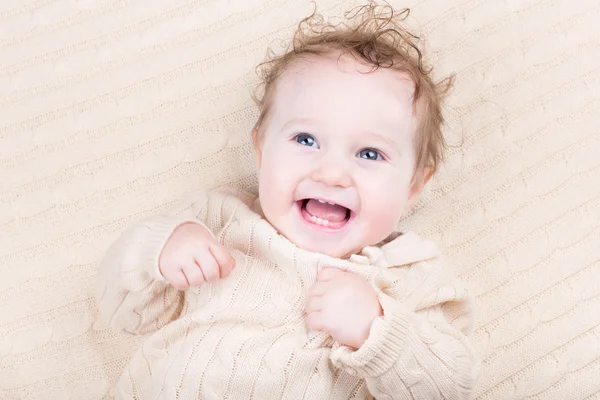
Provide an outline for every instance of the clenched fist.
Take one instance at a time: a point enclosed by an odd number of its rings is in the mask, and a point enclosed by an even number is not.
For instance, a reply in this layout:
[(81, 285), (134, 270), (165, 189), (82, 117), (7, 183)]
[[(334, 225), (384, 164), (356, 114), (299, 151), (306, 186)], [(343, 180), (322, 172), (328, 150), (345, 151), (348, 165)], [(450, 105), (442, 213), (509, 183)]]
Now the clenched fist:
[(335, 268), (324, 268), (318, 274), (317, 281), (309, 290), (306, 308), (308, 327), (313, 330), (327, 332), (339, 343), (357, 349), (361, 347), (369, 336), (372, 323), (377, 317), (382, 316), (383, 312), (375, 291), (367, 280), (358, 275)]
[(184, 290), (191, 286), (199, 286), (205, 283), (213, 283), (230, 275), (235, 266), (235, 261), (230, 255), (226, 248), (219, 244), (205, 227), (196, 223), (186, 223), (177, 227), (166, 243), (159, 258), (159, 269), (162, 276), (176, 288), (180, 290)]

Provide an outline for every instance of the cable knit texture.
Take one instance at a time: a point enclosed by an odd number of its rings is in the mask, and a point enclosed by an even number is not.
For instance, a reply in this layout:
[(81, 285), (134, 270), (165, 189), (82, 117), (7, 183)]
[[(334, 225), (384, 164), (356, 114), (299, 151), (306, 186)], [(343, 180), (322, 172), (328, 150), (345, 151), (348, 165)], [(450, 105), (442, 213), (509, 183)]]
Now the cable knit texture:
[[(258, 80), (254, 70), (269, 46), (280, 53), (282, 40), (290, 39), (299, 21), (313, 11), (312, 0), (0, 0), (0, 400), (111, 400), (118, 379), (147, 335), (130, 335), (111, 328), (99, 313), (94, 293), (99, 263), (111, 243), (134, 222), (172, 208), (176, 201), (195, 189), (230, 186), (257, 191), (255, 160), (249, 136), (258, 114), (250, 95)], [(407, 23), (424, 41), (435, 79), (456, 73), (455, 85), (444, 108), (448, 149), (445, 163), (399, 228), (438, 243), (453, 272), (473, 289), (476, 317), (472, 339), (482, 364), (474, 395), (477, 400), (597, 400), (600, 396), (600, 112), (600, 2), (596, 0), (388, 0), (395, 7), (412, 7)], [(363, 0), (315, 0), (325, 17), (339, 17)]]
[[(472, 393), (478, 372), (476, 358), (468, 337), (472, 329), (472, 303), (465, 286), (443, 267), (436, 247), (413, 233), (396, 234), (380, 247), (369, 247), (345, 260), (302, 250), (277, 233), (263, 217), (258, 201), (252, 195), (231, 189), (196, 192), (171, 212), (148, 218), (130, 227), (110, 248), (100, 267), (98, 302), (100, 310), (112, 327), (134, 334), (153, 333), (136, 353), (120, 379), (116, 392), (117, 399), (171, 399), (175, 398), (236, 399), (366, 399), (373, 395), (378, 399), (467, 399)], [(308, 291), (322, 266), (332, 266), (358, 274), (369, 280), (379, 295), (384, 314), (374, 322), (368, 339), (358, 351), (338, 344), (326, 333), (309, 331), (305, 325), (304, 308)], [(195, 222), (207, 227), (235, 258), (237, 267), (228, 279), (183, 291), (176, 290), (159, 275), (158, 262), (161, 250), (175, 228), (185, 222)]]

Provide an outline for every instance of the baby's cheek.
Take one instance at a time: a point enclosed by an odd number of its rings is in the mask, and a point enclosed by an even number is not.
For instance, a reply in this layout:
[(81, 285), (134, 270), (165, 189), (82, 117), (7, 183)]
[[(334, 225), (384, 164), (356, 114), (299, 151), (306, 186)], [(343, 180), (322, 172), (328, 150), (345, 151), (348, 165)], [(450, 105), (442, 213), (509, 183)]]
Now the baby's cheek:
[(402, 205), (396, 200), (390, 197), (381, 195), (379, 198), (374, 198), (368, 208), (369, 209), (363, 209), (365, 212), (363, 216), (368, 222), (368, 236), (377, 242), (384, 239), (395, 230), (402, 214)]

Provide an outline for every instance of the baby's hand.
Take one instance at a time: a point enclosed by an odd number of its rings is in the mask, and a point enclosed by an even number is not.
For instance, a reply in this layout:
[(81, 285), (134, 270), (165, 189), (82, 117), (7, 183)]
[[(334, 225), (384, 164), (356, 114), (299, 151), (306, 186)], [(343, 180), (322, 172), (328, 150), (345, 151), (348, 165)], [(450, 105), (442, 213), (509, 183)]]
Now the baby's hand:
[(213, 283), (228, 276), (235, 267), (235, 261), (230, 255), (226, 248), (218, 243), (207, 229), (196, 223), (186, 223), (177, 227), (165, 245), (159, 258), (159, 269), (164, 278), (179, 290), (184, 290), (191, 286), (200, 286), (206, 282)]
[(382, 309), (375, 292), (367, 280), (358, 275), (335, 268), (324, 268), (318, 274), (317, 281), (309, 290), (306, 307), (308, 327), (313, 330), (328, 332), (338, 343), (357, 349), (361, 347), (368, 337), (372, 323), (377, 317), (383, 315)]

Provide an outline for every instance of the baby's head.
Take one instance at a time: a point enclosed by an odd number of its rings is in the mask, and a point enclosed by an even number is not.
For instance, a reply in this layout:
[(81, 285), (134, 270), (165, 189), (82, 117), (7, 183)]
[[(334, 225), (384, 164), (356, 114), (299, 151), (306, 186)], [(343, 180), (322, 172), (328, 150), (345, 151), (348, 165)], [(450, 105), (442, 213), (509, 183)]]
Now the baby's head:
[(321, 16), (314, 14), (300, 23), (291, 50), (261, 65), (264, 94), (257, 99), (261, 114), (252, 134), (259, 167), (259, 196), (264, 215), (277, 230), (300, 248), (343, 258), (382, 241), (394, 231), (403, 215), (412, 207), (442, 158), (443, 149), (441, 101), (449, 86), (449, 79), (435, 85), (422, 65), (422, 58), (414, 37), (399, 25), (409, 11), (393, 15), (391, 8), (368, 5), (348, 16), (349, 24), (335, 25), (324, 23)]

